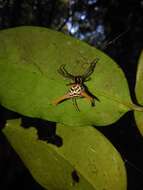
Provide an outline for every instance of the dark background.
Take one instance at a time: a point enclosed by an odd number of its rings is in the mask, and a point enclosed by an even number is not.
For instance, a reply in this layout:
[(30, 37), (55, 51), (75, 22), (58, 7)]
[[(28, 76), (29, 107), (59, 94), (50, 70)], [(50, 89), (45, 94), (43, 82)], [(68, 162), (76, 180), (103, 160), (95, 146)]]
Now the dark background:
[[(24, 25), (32, 25), (48, 27), (66, 33), (67, 35), (71, 35), (101, 49), (110, 55), (122, 68), (127, 78), (133, 101), (136, 103), (136, 100), (134, 90), (137, 65), (137, 61), (143, 46), (143, 0), (128, 0), (124, 1), (120, 0), (74, 0), (0, 0), (0, 29), (4, 29)], [(132, 112), (128, 112), (117, 122), (110, 126), (102, 127), (98, 128), (113, 144), (121, 154), (126, 164), (128, 179), (128, 190), (143, 190), (143, 140), (136, 126)], [(0, 131), (0, 189), (3, 190), (15, 189), (26, 190), (42, 190), (43, 188), (38, 184), (34, 180), (17, 155), (7, 141), (2, 133)], [(1, 122), (0, 123), (1, 128), (2, 128), (5, 115), (4, 116), (5, 110), (1, 106), (0, 111)], [(118, 38), (121, 33), (122, 35)]]

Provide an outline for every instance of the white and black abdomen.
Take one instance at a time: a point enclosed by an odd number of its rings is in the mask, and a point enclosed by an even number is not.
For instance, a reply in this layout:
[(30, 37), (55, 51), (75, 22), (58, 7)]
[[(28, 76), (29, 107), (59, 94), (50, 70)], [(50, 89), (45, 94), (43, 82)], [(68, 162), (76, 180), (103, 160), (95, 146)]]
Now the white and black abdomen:
[(81, 96), (81, 92), (84, 90), (84, 86), (79, 84), (74, 84), (69, 90), (69, 95), (72, 97), (80, 97)]

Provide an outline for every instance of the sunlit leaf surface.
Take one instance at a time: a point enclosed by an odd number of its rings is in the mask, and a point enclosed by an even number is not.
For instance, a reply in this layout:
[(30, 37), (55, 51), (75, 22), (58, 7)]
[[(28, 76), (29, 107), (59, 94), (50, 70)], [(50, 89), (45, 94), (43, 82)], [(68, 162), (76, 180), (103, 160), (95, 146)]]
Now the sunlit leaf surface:
[(57, 127), (57, 134), (61, 137), (63, 141), (63, 145), (60, 147), (45, 142), (38, 139), (36, 129), (32, 127), (28, 129), (25, 129), (20, 126), (20, 120), (9, 120), (6, 125), (3, 131), (6, 136), (11, 144), (33, 176), (41, 185), (47, 189), (52, 190), (70, 190), (74, 189), (81, 190), (126, 190), (126, 173), (123, 162), (119, 154), (110, 142), (99, 132), (94, 128), (89, 126), (83, 127), (76, 126), (67, 127), (69, 126), (59, 125)]
[[(139, 104), (143, 106), (143, 50), (142, 52), (139, 59), (138, 67), (137, 71), (136, 84), (135, 91), (137, 100)], [(135, 112), (135, 118), (137, 125), (138, 128), (141, 134), (143, 135), (143, 112), (139, 112), (135, 111), (134, 114)]]
[[(36, 117), (70, 125), (105, 125), (110, 124), (116, 121), (126, 112), (132, 109), (133, 107), (130, 96), (127, 82), (123, 72), (115, 62), (109, 57), (100, 51), (82, 42), (58, 32), (39, 27), (17, 27), (19, 28), (4, 30), (0, 32), (0, 103), (7, 108), (27, 116)], [(60, 75), (57, 70), (62, 64), (66, 64), (66, 69), (71, 73), (75, 75), (81, 75), (89, 66), (90, 62), (97, 58), (99, 58), (99, 60), (90, 81), (86, 82), (86, 85), (91, 93), (99, 99), (99, 101), (95, 100), (95, 107), (91, 106), (90, 102), (82, 98), (77, 100), (80, 111), (79, 113), (73, 105), (71, 100), (68, 100), (56, 106), (52, 104), (54, 100), (62, 96), (67, 93), (69, 87), (65, 84), (72, 82)]]

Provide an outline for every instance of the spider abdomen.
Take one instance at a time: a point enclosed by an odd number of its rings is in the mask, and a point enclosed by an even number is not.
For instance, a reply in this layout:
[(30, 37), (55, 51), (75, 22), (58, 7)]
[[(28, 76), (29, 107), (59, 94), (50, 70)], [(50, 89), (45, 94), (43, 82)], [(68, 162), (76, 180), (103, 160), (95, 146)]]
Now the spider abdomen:
[(82, 85), (78, 84), (74, 84), (69, 90), (69, 95), (72, 97), (80, 97), (81, 96), (81, 92), (85, 89), (84, 88)]

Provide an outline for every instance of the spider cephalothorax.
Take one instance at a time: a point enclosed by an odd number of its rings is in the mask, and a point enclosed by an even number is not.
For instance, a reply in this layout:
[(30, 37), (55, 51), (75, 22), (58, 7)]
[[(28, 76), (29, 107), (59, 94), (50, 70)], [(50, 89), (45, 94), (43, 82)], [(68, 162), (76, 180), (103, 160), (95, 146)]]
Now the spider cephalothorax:
[(95, 97), (90, 93), (89, 92), (87, 88), (84, 83), (85, 82), (89, 80), (89, 76), (94, 72), (95, 67), (98, 60), (99, 59), (95, 59), (95, 60), (91, 62), (89, 67), (88, 68), (84, 73), (85, 74), (81, 75), (75, 76), (71, 74), (65, 69), (65, 65), (61, 65), (59, 69), (58, 70), (59, 73), (66, 78), (70, 79), (74, 82), (68, 84), (70, 87), (68, 92), (63, 96), (54, 101), (55, 106), (56, 105), (68, 99), (72, 99), (73, 101), (73, 103), (78, 110), (79, 110), (76, 100), (77, 97), (84, 98), (88, 99), (91, 103), (92, 106), (94, 106), (94, 99), (97, 97)]

